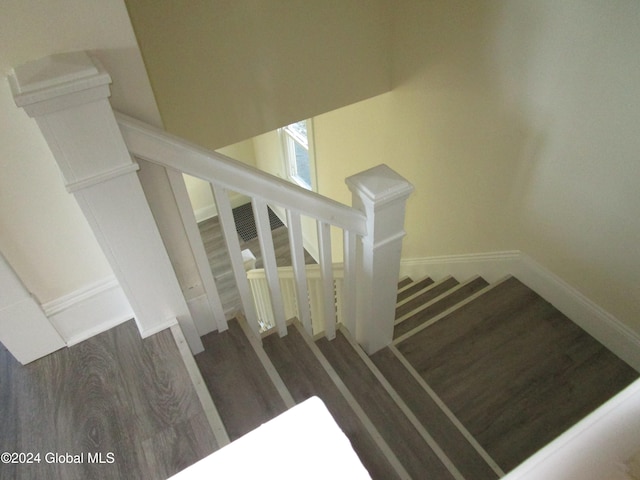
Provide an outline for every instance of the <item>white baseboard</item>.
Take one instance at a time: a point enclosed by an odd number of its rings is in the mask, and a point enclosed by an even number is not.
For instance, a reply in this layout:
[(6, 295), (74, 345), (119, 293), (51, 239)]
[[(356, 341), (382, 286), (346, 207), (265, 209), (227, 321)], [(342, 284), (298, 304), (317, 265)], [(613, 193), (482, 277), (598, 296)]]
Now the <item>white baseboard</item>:
[(218, 213), (215, 205), (214, 204), (210, 205), (205, 206), (207, 207), (200, 208), (194, 211), (194, 215), (198, 223), (203, 221), (214, 217), (218, 215)]
[(179, 324), (178, 320), (174, 317), (170, 317), (163, 322), (151, 328), (144, 330), (139, 331), (142, 339), (147, 338), (160, 332), (166, 329), (170, 329), (174, 326)]
[(71, 293), (42, 305), (45, 314), (49, 319), (63, 338), (67, 346), (71, 346), (109, 329), (134, 317), (133, 312), (125, 295), (115, 277), (111, 276)]
[(509, 251), (405, 259), (401, 260), (400, 277), (407, 275), (416, 280), (428, 275), (436, 281), (450, 274), (462, 282), (474, 275), (480, 275), (491, 283), (507, 275), (514, 276), (553, 305), (566, 316), (640, 373), (640, 336), (611, 314), (590, 300), (575, 288), (524, 253), (515, 250)]
[[(211, 204), (201, 208), (194, 211), (194, 215), (198, 224), (203, 221), (214, 217), (218, 215), (217, 209), (215, 203)], [(250, 197), (240, 194), (231, 191), (229, 198), (232, 209), (241, 206), (250, 202), (251, 201)]]
[(520, 251), (502, 251), (496, 252), (480, 253), (426, 257), (401, 260), (400, 276), (409, 276), (413, 279), (417, 280), (427, 275), (436, 281), (450, 275), (462, 281), (475, 275), (480, 275), (490, 282), (494, 282), (512, 273), (520, 258)]
[(579, 291), (527, 255), (523, 253), (513, 275), (553, 305), (566, 316), (640, 373), (640, 335), (631, 329), (611, 314), (589, 299)]

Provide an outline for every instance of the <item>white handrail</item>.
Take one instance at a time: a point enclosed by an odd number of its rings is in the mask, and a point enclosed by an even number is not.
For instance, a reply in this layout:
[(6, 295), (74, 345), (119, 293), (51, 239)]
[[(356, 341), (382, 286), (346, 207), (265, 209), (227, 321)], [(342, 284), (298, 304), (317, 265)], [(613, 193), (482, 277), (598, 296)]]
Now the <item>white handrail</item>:
[(148, 161), (160, 164), (203, 179), (233, 191), (252, 197), (258, 192), (260, 197), (269, 204), (284, 207), (300, 214), (310, 216), (335, 226), (349, 230), (358, 235), (366, 235), (366, 218), (362, 212), (274, 176), (245, 165), (215, 151), (208, 150), (118, 112), (114, 112), (129, 151), (134, 155)]
[[(406, 201), (414, 188), (408, 181), (386, 165), (378, 165), (345, 179), (352, 194), (352, 206), (348, 206), (304, 189), (215, 152), (200, 147), (139, 121), (113, 111), (108, 101), (110, 93), (108, 73), (84, 52), (38, 60), (49, 86), (34, 93), (17, 95), (16, 100), (37, 121), (59, 164), (68, 187), (75, 192), (93, 227), (100, 230), (101, 242), (136, 312), (138, 324), (156, 326), (157, 318), (165, 318), (168, 311), (180, 321), (194, 351), (203, 348), (192, 316), (155, 224), (131, 160), (134, 156), (208, 181), (214, 193), (220, 221), (246, 319), (257, 333), (260, 327), (246, 275), (228, 192), (233, 191), (249, 196), (258, 220), (256, 225), (264, 263), (269, 273), (267, 301), (277, 303), (272, 309), (280, 335), (287, 331), (281, 306), (279, 278), (274, 247), (267, 237), (272, 233), (265, 216), (266, 206), (282, 207), (292, 224), (291, 245), (294, 249), (296, 280), (288, 290), (299, 289), (290, 297), (305, 303), (312, 289), (323, 300), (317, 311), (325, 323), (327, 336), (331, 336), (335, 320), (347, 315), (356, 340), (371, 354), (391, 343)], [(321, 281), (309, 280), (301, 264), (303, 244), (300, 222), (301, 215), (314, 219), (319, 227)], [(331, 226), (343, 229), (345, 278), (339, 278), (331, 265)], [(206, 293), (211, 313), (221, 316), (213, 278), (202, 280), (210, 292)], [(178, 208), (191, 233), (196, 232), (195, 217), (186, 208)], [(68, 80), (68, 67), (79, 65), (86, 75)], [(193, 256), (197, 263), (207, 259), (201, 251)], [(174, 195), (183, 196), (184, 188), (172, 188)], [(198, 268), (201, 276), (210, 274), (210, 268)], [(192, 310), (207, 316), (204, 308), (194, 306)], [(193, 247), (195, 235), (185, 235)], [(218, 327), (225, 329), (224, 319), (219, 318)], [(121, 196), (121, 202), (113, 202), (113, 195)], [(172, 175), (176, 183), (183, 179), (179, 175)], [(345, 308), (333, 308), (342, 301)]]
[[(334, 336), (335, 324), (341, 322), (349, 327), (359, 343), (371, 354), (387, 345), (392, 339), (395, 308), (395, 292), (399, 270), (401, 245), (404, 234), (404, 213), (406, 200), (413, 190), (412, 184), (385, 165), (379, 165), (347, 178), (346, 182), (353, 195), (353, 207), (347, 206), (249, 166), (218, 153), (198, 146), (122, 114), (114, 113), (130, 155), (209, 181), (214, 193), (224, 234), (245, 317), (256, 334), (262, 328), (261, 320), (268, 325), (277, 325), (280, 336), (286, 334), (286, 321), (292, 306), (302, 300), (303, 310), (296, 309), (307, 329), (316, 332), (320, 328), (330, 340)], [(273, 244), (269, 242), (270, 228), (263, 215), (267, 205), (283, 208), (290, 219), (306, 215), (318, 224), (321, 273), (321, 282), (305, 277), (305, 269), (297, 268), (297, 280), (281, 285)], [(228, 190), (249, 196), (258, 220), (256, 225), (269, 281), (251, 286), (263, 291), (257, 298), (252, 295), (243, 266), (235, 224), (228, 199)], [(331, 267), (331, 239), (329, 234), (331, 225), (343, 230), (347, 278), (336, 278)], [(292, 232), (298, 257), (302, 251), (299, 232)], [(308, 318), (305, 298), (323, 299), (310, 304), (311, 322)], [(283, 297), (292, 299), (291, 303), (283, 305)], [(266, 312), (264, 320), (260, 318), (259, 312)]]

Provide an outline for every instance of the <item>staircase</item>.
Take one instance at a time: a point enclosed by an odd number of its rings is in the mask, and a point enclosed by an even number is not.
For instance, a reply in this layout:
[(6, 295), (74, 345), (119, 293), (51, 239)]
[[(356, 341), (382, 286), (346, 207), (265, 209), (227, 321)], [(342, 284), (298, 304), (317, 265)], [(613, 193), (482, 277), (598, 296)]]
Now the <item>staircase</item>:
[(311, 337), (295, 318), (288, 322), (286, 337), (267, 332), (260, 342), (241, 317), (229, 323), (229, 330), (204, 336), (205, 352), (195, 356), (231, 441), (314, 394), (323, 400), (373, 478), (494, 479), (506, 473), (633, 381), (637, 373), (518, 280), (510, 276), (491, 285), (479, 276), (460, 282), (450, 276), (437, 281), (427, 278), (416, 281), (406, 278), (399, 282), (393, 344), (369, 356), (352, 340), (348, 330), (340, 325), (334, 340), (321, 336)]
[[(227, 433), (233, 440), (313, 394), (322, 397), (374, 478), (498, 478), (634, 380), (637, 373), (514, 277), (490, 285), (481, 278), (401, 280), (394, 305), (404, 227), (405, 204), (414, 186), (387, 166), (379, 165), (344, 179), (353, 195), (351, 207), (306, 190), (115, 112), (108, 103), (110, 75), (83, 51), (39, 60), (14, 78), (14, 100), (36, 119), (61, 169), (66, 185), (87, 217), (134, 312), (139, 329), (145, 336), (177, 321), (201, 369)], [(211, 185), (243, 314), (228, 323), (190, 205), (181, 173), (201, 178)], [(158, 226), (137, 175), (136, 158), (162, 166), (177, 222), (183, 226), (181, 245), (190, 249), (198, 280), (180, 282), (173, 267), (181, 265), (181, 256), (166, 250), (173, 233)], [(265, 336), (245, 269), (229, 196), (234, 192), (249, 197), (256, 222), (273, 327)], [(289, 232), (297, 321), (288, 321), (269, 221), (271, 207), (282, 210)], [(303, 221), (315, 225), (319, 267), (318, 308), (313, 308), (304, 258), (305, 244)], [(342, 237), (343, 275), (333, 277), (333, 231)], [(21, 83), (41, 71), (35, 84)], [(358, 347), (347, 330), (356, 335)]]

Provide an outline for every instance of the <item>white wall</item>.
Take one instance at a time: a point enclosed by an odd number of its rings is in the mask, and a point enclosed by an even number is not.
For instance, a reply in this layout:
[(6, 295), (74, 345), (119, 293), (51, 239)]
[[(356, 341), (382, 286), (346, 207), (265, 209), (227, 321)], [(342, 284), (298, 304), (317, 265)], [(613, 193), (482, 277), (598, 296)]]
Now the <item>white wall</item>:
[[(34, 121), (14, 105), (7, 81), (3, 79), (0, 83), (0, 209), (0, 249), (27, 287), (42, 303), (51, 302), (109, 277), (112, 273), (73, 197), (66, 192), (55, 162)], [(12, 67), (54, 53), (76, 50), (92, 50), (114, 78), (112, 104), (124, 112), (153, 124), (159, 124), (159, 116), (123, 1), (95, 2), (72, 0), (42, 1), (38, 0), (9, 0), (3, 2), (0, 18), (0, 71), (5, 78)]]

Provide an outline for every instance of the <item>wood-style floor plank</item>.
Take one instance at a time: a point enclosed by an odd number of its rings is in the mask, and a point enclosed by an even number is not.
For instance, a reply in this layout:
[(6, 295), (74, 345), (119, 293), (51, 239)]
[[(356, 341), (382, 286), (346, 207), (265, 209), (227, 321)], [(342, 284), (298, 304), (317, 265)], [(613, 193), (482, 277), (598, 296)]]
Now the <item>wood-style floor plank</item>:
[(416, 308), (438, 297), (459, 284), (457, 280), (451, 277), (450, 277), (437, 284), (432, 284), (428, 290), (415, 297), (396, 308), (395, 318), (399, 318), (415, 309)]
[(235, 440), (286, 410), (285, 403), (270, 380), (263, 366), (237, 321), (233, 319), (228, 323), (229, 329), (221, 333), (213, 332), (202, 337), (205, 351), (195, 356), (196, 361), (226, 429), (231, 441)]
[(435, 282), (430, 278), (426, 277), (422, 279), (415, 282), (410, 286), (405, 289), (401, 292), (398, 293), (397, 298), (397, 302), (400, 302), (430, 285)]
[[(132, 320), (70, 348), (61, 350), (25, 366), (19, 365), (4, 348), (0, 349), (0, 450), (41, 453), (41, 462), (29, 465), (0, 464), (0, 478), (33, 479), (139, 478), (164, 479), (218, 449), (214, 438), (170, 331), (166, 330), (142, 340)], [(44, 456), (48, 453), (84, 454), (82, 464), (47, 463)], [(113, 454), (113, 463), (100, 464), (88, 462), (88, 453), (101, 453), (106, 461), (108, 452)], [(149, 458), (149, 447), (152, 443), (154, 458), (163, 458), (161, 463)]]
[(408, 406), (466, 479), (471, 480), (487, 480), (496, 479), (497, 475), (489, 466), (440, 408), (402, 364), (389, 348), (384, 348), (371, 356), (371, 359)]
[(453, 479), (453, 476), (400, 409), (365, 363), (361, 359), (341, 332), (337, 332), (336, 338), (331, 341), (324, 338), (315, 342), (337, 372), (357, 401), (362, 405), (365, 411), (384, 439), (412, 478), (424, 478)]
[(280, 338), (275, 335), (271, 335), (263, 340), (265, 350), (269, 356), (295, 401), (299, 403), (314, 395), (321, 398), (336, 421), (345, 434), (350, 440), (354, 449), (372, 478), (382, 480), (398, 478), (396, 474), (336, 386), (312, 352), (296, 328), (290, 327), (287, 336)]
[(518, 281), (512, 278), (398, 345), (398, 349), (502, 468), (508, 471), (581, 419), (637, 378), (637, 373), (541, 298)]
[(488, 286), (488, 283), (483, 279), (479, 277), (470, 282), (424, 309), (420, 311), (398, 324), (394, 328), (394, 339), (399, 337), (410, 331), (423, 323), (448, 309), (484, 287)]

